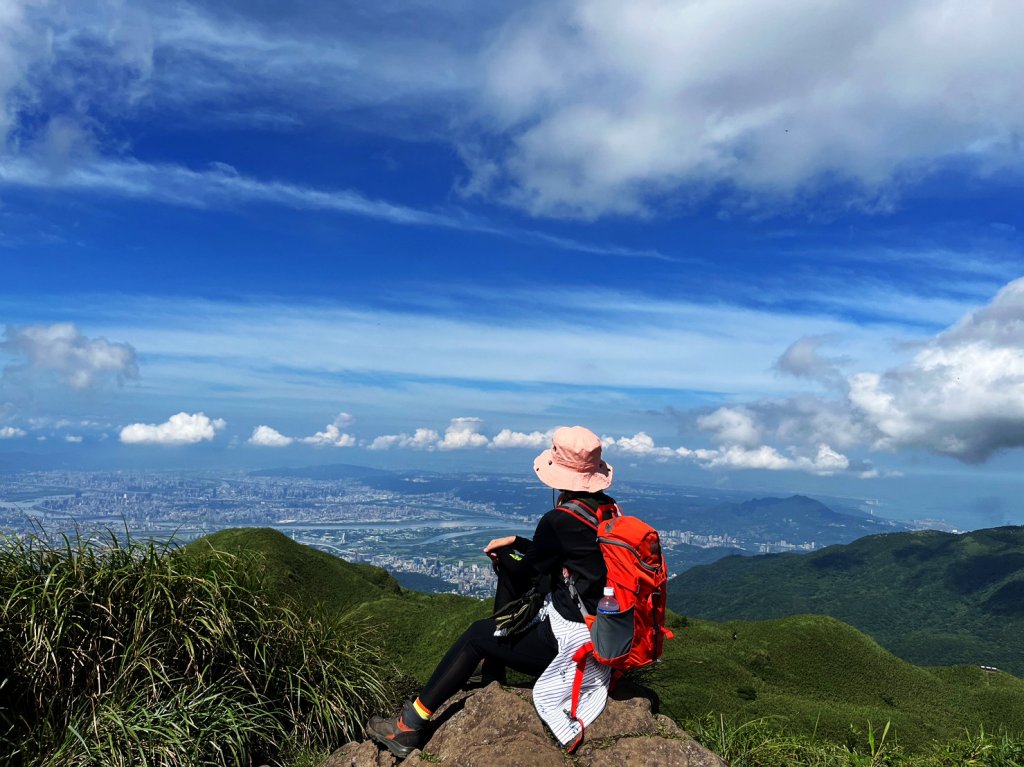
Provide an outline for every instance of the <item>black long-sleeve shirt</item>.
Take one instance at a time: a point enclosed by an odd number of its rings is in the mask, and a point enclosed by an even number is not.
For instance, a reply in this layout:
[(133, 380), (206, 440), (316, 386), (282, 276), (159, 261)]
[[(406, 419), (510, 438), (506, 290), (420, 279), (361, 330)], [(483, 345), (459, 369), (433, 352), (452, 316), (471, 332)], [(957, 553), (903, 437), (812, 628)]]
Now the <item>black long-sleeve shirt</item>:
[[(560, 614), (568, 620), (582, 621), (583, 617), (563, 577), (563, 567), (576, 577), (574, 585), (589, 613), (594, 614), (606, 583), (607, 571), (597, 543), (595, 531), (570, 513), (555, 508), (547, 512), (539, 521), (532, 540), (517, 536), (513, 548), (524, 554), (523, 565), (532, 569), (539, 578), (548, 578), (553, 604)], [(580, 500), (592, 508), (615, 501), (604, 493), (577, 493), (570, 497)]]

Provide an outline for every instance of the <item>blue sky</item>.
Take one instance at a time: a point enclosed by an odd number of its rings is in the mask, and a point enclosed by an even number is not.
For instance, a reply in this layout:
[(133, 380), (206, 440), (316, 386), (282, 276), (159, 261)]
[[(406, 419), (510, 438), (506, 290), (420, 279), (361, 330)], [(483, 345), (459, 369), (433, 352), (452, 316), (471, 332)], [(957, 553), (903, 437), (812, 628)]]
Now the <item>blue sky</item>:
[(583, 423), (602, 435), (621, 477), (868, 498), (896, 516), (944, 518), (962, 526), (1024, 521), (1019, 504), (1024, 433), (1023, 101), (1024, 7), (1010, 2), (721, 0), (717, 3), (585, 0), (525, 3), (391, 1), (379, 3), (38, 3), (13, 0), (0, 6), (0, 467), (33, 455), (63, 466), (244, 466), (339, 462), (411, 467), (505, 469), (524, 467), (557, 425)]

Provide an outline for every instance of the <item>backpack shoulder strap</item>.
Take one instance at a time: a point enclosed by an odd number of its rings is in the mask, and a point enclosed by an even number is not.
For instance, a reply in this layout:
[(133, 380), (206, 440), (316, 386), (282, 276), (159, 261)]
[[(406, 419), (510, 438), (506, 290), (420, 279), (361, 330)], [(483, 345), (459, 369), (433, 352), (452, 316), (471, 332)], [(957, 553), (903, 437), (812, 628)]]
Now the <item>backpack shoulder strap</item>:
[(571, 499), (556, 508), (572, 515), (596, 531), (600, 522), (623, 515), (617, 503), (606, 503), (593, 508), (579, 499)]
[(568, 513), (596, 531), (600, 520), (596, 511), (577, 499), (570, 499), (560, 506), (557, 509)]

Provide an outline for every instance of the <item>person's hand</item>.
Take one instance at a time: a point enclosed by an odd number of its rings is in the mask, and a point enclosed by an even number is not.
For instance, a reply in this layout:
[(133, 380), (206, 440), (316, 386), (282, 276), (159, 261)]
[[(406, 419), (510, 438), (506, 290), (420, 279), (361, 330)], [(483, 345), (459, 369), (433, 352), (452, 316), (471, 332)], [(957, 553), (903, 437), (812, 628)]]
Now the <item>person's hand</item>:
[(497, 550), (504, 547), (514, 544), (515, 540), (515, 536), (507, 536), (500, 538), (491, 540), (484, 548), (484, 552), (493, 559), (497, 559)]

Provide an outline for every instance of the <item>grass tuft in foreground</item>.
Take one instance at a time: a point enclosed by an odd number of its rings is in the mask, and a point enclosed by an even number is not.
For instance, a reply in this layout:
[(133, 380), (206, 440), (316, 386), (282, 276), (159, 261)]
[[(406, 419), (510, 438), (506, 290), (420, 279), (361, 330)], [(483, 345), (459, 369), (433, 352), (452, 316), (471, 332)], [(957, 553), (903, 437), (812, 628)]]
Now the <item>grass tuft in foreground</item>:
[(390, 671), (381, 643), (367, 626), (324, 616), (307, 616), (269, 602), (258, 577), (263, 568), (256, 557), (218, 552), (186, 556), (163, 545), (120, 540), (112, 534), (100, 542), (64, 537), (55, 542), (40, 537), (0, 538), (0, 754), (11, 767), (97, 765), (242, 765), (273, 761), (286, 751), (327, 750), (357, 735), (367, 714), (390, 703)]

